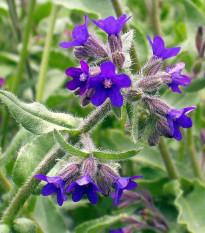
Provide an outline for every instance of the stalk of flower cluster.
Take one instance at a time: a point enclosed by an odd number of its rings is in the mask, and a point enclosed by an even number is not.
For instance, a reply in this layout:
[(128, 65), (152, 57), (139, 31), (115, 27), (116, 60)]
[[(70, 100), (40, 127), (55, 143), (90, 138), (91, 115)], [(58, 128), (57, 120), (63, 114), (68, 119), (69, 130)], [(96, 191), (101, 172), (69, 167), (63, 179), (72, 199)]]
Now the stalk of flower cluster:
[(191, 163), (192, 168), (194, 173), (200, 180), (204, 181), (203, 175), (200, 168), (198, 160), (197, 155), (195, 148), (193, 139), (192, 128), (188, 128), (190, 129), (187, 129), (187, 142), (189, 151), (189, 155)]
[[(131, 58), (133, 59), (133, 65), (131, 67), (132, 72), (134, 73), (138, 72), (140, 68), (140, 64), (137, 54), (136, 50), (133, 44), (132, 47), (130, 51)], [(117, 16), (120, 17), (120, 16), (124, 14), (123, 13), (119, 0), (111, 0), (112, 4)], [(125, 34), (128, 30), (129, 32), (129, 28), (127, 24), (125, 24), (122, 30)]]
[(48, 65), (49, 57), (51, 46), (53, 35), (53, 33), (57, 16), (58, 7), (55, 5), (53, 5), (53, 6), (50, 18), (51, 19), (50, 24), (48, 31), (47, 37), (46, 38), (45, 45), (42, 58), (40, 70), (38, 79), (37, 88), (36, 100), (38, 101), (42, 101), (43, 93), (45, 85), (45, 82), (47, 70)]
[(174, 165), (172, 161), (171, 156), (167, 148), (163, 138), (161, 138), (158, 146), (160, 152), (166, 168), (168, 175), (170, 179), (177, 179), (178, 177), (178, 175)]
[[(40, 182), (40, 180), (36, 179), (35, 175), (38, 174), (46, 174), (55, 166), (57, 157), (59, 159), (63, 157), (64, 153), (60, 147), (58, 147), (50, 153), (39, 165), (35, 170), (32, 175), (28, 178), (25, 184), (21, 187), (16, 195), (3, 215), (2, 218), (1, 222), (4, 223), (11, 225), (19, 211), (29, 197), (36, 188)], [(105, 118), (110, 110), (111, 110), (110, 103), (106, 101), (102, 106), (98, 108), (94, 111), (93, 112), (80, 127), (80, 129), (77, 134), (73, 135), (72, 136), (72, 142), (77, 142), (80, 135), (89, 131), (94, 127), (96, 127), (97, 123), (98, 123)]]
[(151, 16), (151, 21), (154, 35), (162, 36), (162, 31), (160, 25), (160, 18), (159, 5), (159, 1), (157, 0), (152, 0), (152, 8), (150, 16)]
[(36, 2), (36, 0), (31, 0), (29, 4), (29, 7), (28, 20), (26, 25), (25, 34), (23, 41), (22, 49), (20, 55), (20, 61), (19, 61), (16, 75), (15, 75), (12, 83), (11, 90), (14, 94), (17, 94), (18, 90), (25, 64), (27, 55), (27, 52), (30, 35), (32, 27), (33, 20), (35, 8)]

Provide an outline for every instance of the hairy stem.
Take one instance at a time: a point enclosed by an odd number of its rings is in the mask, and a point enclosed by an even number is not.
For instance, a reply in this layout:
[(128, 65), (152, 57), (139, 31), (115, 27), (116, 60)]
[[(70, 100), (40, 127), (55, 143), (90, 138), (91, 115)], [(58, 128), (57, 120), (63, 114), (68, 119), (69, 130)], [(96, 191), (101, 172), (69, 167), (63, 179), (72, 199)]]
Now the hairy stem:
[(26, 62), (28, 45), (31, 31), (33, 19), (36, 2), (36, 0), (30, 0), (29, 7), (28, 19), (26, 24), (25, 35), (24, 34), (22, 49), (20, 55), (20, 60), (18, 64), (17, 71), (16, 75), (15, 75), (12, 83), (11, 90), (15, 95), (16, 93), (17, 95), (19, 86), (22, 76), (24, 67)]
[[(60, 147), (58, 147), (47, 156), (46, 157), (35, 170), (31, 176), (28, 179), (25, 184), (21, 187), (16, 195), (5, 212), (2, 218), (2, 222), (11, 225), (19, 211), (33, 191), (34, 191), (40, 182), (40, 180), (37, 180), (35, 177), (36, 174), (46, 174), (53, 168), (56, 163), (56, 158), (60, 159), (64, 156), (64, 152), (62, 151)], [(80, 132), (74, 136), (72, 136), (72, 141), (77, 141), (76, 138), (79, 138), (80, 135), (88, 132), (106, 117), (108, 113), (111, 109), (110, 104), (107, 100), (102, 106), (98, 108), (94, 111), (93, 112), (80, 127), (78, 132)]]
[(153, 32), (155, 36), (157, 35), (162, 36), (162, 33), (160, 25), (160, 17), (159, 2), (158, 0), (152, 0), (152, 8), (150, 16), (153, 30)]
[[(134, 74), (135, 73), (140, 70), (140, 65), (136, 50), (133, 44), (130, 52), (130, 56), (131, 55), (133, 62), (131, 63), (133, 63), (131, 67), (131, 68)], [(116, 13), (117, 17), (120, 17), (123, 13), (122, 8), (120, 4), (120, 1), (118, 0), (111, 0), (113, 7)], [(123, 28), (123, 32), (125, 32), (129, 31), (129, 27), (126, 23)]]
[(42, 58), (40, 70), (38, 80), (37, 87), (37, 91), (36, 100), (38, 101), (42, 101), (44, 88), (45, 87), (45, 83), (47, 70), (49, 58), (51, 46), (53, 35), (56, 19), (57, 15), (57, 11), (58, 7), (55, 5), (53, 5), (53, 7), (50, 18), (50, 25), (48, 31), (47, 37), (46, 38), (45, 45)]
[(199, 163), (197, 156), (193, 139), (192, 128), (188, 128), (190, 129), (187, 129), (187, 142), (189, 151), (189, 155), (191, 163), (192, 168), (194, 173), (196, 176), (197, 177), (201, 180), (203, 180), (203, 176), (200, 168)]
[(6, 193), (7, 191), (11, 189), (11, 185), (10, 184), (7, 180), (3, 173), (2, 172), (1, 170), (0, 173), (0, 193)]
[(177, 179), (178, 177), (178, 175), (175, 167), (171, 158), (171, 156), (167, 148), (163, 138), (161, 138), (158, 146), (159, 150), (161, 154), (161, 156), (164, 162), (168, 175), (170, 179)]

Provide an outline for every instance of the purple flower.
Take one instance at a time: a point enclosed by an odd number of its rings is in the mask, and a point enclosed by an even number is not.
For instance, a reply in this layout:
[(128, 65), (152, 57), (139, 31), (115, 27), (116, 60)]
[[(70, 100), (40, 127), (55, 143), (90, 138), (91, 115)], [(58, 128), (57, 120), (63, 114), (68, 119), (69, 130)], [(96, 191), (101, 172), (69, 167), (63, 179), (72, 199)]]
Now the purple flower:
[(122, 14), (117, 20), (112, 16), (109, 17), (105, 19), (101, 19), (97, 21), (96, 21), (92, 19), (90, 20), (99, 27), (109, 35), (113, 34), (118, 35), (122, 29), (122, 28), (124, 25), (131, 17), (127, 18), (126, 14)]
[(73, 30), (72, 35), (74, 39), (73, 41), (69, 42), (63, 42), (58, 45), (62, 47), (64, 48), (68, 48), (67, 49), (72, 47), (75, 46), (83, 46), (84, 44), (87, 40), (89, 36), (88, 29), (87, 29), (89, 21), (87, 14), (85, 14), (85, 24), (76, 26)]
[(118, 230), (110, 230), (109, 233), (123, 233), (123, 230), (119, 228)]
[(87, 63), (81, 60), (80, 62), (81, 66), (81, 68), (79, 68), (71, 67), (66, 70), (66, 75), (71, 77), (74, 79), (70, 81), (69, 81), (66, 86), (69, 90), (74, 90), (78, 88), (80, 88), (80, 95), (83, 95), (85, 93), (86, 89), (86, 85), (88, 80), (89, 74), (89, 67)]
[(134, 176), (132, 177), (123, 177), (117, 178), (114, 185), (115, 191), (115, 195), (113, 205), (117, 205), (119, 203), (123, 193), (123, 190), (131, 190), (137, 188), (137, 183), (131, 180), (138, 178), (142, 178), (144, 176)]
[(152, 46), (153, 54), (157, 57), (162, 58), (162, 60), (164, 60), (171, 57), (176, 56), (179, 52), (181, 48), (179, 47), (169, 48), (165, 48), (165, 45), (163, 39), (159, 36), (155, 36), (152, 43), (151, 39), (149, 35), (147, 37), (151, 46)]
[(192, 122), (191, 118), (187, 117), (187, 113), (188, 114), (197, 108), (197, 106), (191, 106), (186, 108), (180, 109), (172, 109), (167, 115), (167, 120), (170, 128), (170, 132), (171, 134), (175, 139), (180, 141), (182, 139), (182, 135), (180, 131), (180, 126), (184, 128), (191, 128), (192, 126)]
[(67, 200), (67, 196), (65, 194), (65, 183), (61, 177), (60, 176), (56, 177), (49, 177), (45, 175), (41, 174), (37, 174), (39, 175), (35, 175), (36, 178), (47, 182), (49, 183), (45, 185), (42, 190), (42, 195), (45, 196), (51, 195), (55, 193), (57, 194), (57, 202), (59, 206), (62, 206), (63, 202)]
[(81, 200), (85, 193), (86, 194), (87, 194), (88, 199), (92, 204), (96, 204), (98, 200), (98, 196), (96, 192), (96, 191), (101, 192), (102, 192), (99, 188), (94, 182), (88, 174), (87, 174), (82, 177), (69, 185), (66, 191), (69, 192), (74, 189), (74, 191), (72, 194), (72, 200), (75, 202), (77, 202)]
[(5, 80), (2, 78), (0, 78), (0, 88), (3, 84), (4, 86)]
[(178, 86), (180, 85), (183, 86), (188, 86), (191, 82), (190, 78), (188, 76), (180, 74), (183, 69), (184, 69), (185, 65), (184, 61), (176, 64), (171, 68), (171, 65), (168, 66), (166, 71), (171, 75), (171, 83), (168, 84), (168, 88), (169, 86), (172, 90), (174, 92), (182, 93)]
[(115, 66), (112, 62), (108, 61), (102, 63), (100, 67), (101, 71), (99, 75), (94, 77), (90, 77), (88, 83), (88, 88), (92, 88), (95, 89), (95, 93), (92, 95), (91, 100), (94, 105), (99, 106), (103, 104), (105, 100), (109, 97), (113, 106), (117, 107), (121, 107), (123, 104), (123, 97), (119, 90), (122, 88), (127, 88), (131, 86), (131, 79), (125, 74), (116, 74), (115, 71)]

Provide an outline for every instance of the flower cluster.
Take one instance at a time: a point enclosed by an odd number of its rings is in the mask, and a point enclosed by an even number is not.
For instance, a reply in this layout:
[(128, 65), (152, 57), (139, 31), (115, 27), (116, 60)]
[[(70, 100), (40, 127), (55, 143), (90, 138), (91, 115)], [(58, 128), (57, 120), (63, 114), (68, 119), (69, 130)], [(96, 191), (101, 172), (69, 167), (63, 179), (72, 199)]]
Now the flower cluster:
[[(147, 137), (148, 142), (151, 146), (155, 145), (159, 142), (160, 136), (171, 138), (173, 137), (177, 140), (181, 140), (182, 136), (179, 127), (188, 128), (192, 127), (192, 120), (186, 115), (196, 108), (196, 106), (187, 107), (182, 109), (175, 109), (164, 101), (156, 97), (157, 90), (164, 84), (174, 92), (182, 93), (180, 86), (184, 87), (189, 85), (191, 82), (190, 78), (182, 73), (186, 63), (180, 62), (171, 67), (169, 64), (163, 71), (164, 60), (178, 55), (180, 51), (180, 47), (166, 48), (163, 40), (160, 36), (156, 36), (152, 39), (148, 35), (148, 39), (153, 51), (153, 55), (137, 74), (131, 75), (131, 71), (128, 75), (122, 72), (129, 68), (127, 57), (129, 57), (129, 50), (124, 49), (129, 43), (131, 47), (132, 42), (123, 40), (121, 36), (121, 31), (125, 23), (131, 18), (124, 14), (117, 19), (112, 16), (105, 19), (101, 19), (97, 21), (91, 19), (91, 21), (101, 29), (108, 34), (106, 45), (94, 35), (88, 32), (88, 28), (89, 20), (87, 15), (85, 15), (85, 24), (76, 26), (73, 31), (73, 41), (60, 43), (60, 47), (67, 48), (75, 47), (74, 52), (75, 56), (80, 59), (80, 68), (71, 67), (66, 70), (66, 75), (73, 79), (68, 82), (66, 87), (70, 90), (74, 91), (74, 94), (80, 96), (82, 106), (85, 106), (91, 102), (96, 106), (101, 106), (108, 97), (112, 105), (119, 108), (126, 102), (132, 105), (137, 101), (137, 105), (145, 110), (147, 109), (150, 113), (143, 125), (135, 128), (142, 129), (138, 134), (139, 138), (143, 138), (144, 127), (152, 122), (152, 130)], [(133, 128), (133, 122), (130, 118), (127, 125)], [(141, 115), (137, 118), (141, 119)], [(138, 115), (141, 113), (138, 110)], [(126, 35), (126, 38), (130, 37)]]
[(67, 199), (66, 192), (68, 195), (72, 195), (72, 201), (76, 202), (80, 201), (86, 193), (88, 199), (92, 204), (96, 204), (98, 200), (97, 192), (105, 196), (109, 196), (111, 188), (115, 189), (115, 195), (113, 205), (117, 205), (122, 197), (123, 190), (131, 190), (137, 188), (137, 184), (133, 179), (144, 177), (142, 176), (124, 177), (120, 177), (117, 171), (112, 168), (108, 165), (102, 164), (92, 157), (84, 160), (80, 163), (73, 164), (66, 166), (63, 170), (59, 172), (58, 176), (54, 177), (50, 177), (45, 175), (40, 174), (36, 175), (36, 178), (47, 182), (47, 184), (43, 187), (42, 192), (42, 196), (47, 196), (56, 193), (57, 197), (57, 202), (59, 206), (62, 206), (64, 201), (68, 200)]

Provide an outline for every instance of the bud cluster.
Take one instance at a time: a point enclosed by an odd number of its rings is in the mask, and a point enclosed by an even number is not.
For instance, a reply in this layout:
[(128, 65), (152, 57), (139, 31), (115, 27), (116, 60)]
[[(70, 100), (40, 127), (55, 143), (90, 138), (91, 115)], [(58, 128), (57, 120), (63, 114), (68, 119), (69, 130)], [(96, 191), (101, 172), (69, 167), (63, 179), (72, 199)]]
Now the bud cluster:
[(91, 155), (89, 158), (83, 160), (79, 163), (70, 164), (66, 166), (62, 171), (60, 171), (56, 177), (50, 177), (43, 175), (36, 175), (36, 178), (47, 182), (48, 184), (45, 185), (42, 190), (42, 195), (47, 196), (56, 193), (57, 195), (57, 202), (59, 206), (62, 206), (63, 202), (67, 200), (67, 194), (72, 195), (72, 199), (75, 203), (81, 200), (86, 193), (88, 199), (92, 204), (96, 204), (98, 200), (98, 196), (96, 192), (103, 193), (101, 194), (105, 196), (109, 196), (112, 188), (115, 189), (115, 195), (113, 204), (116, 205), (118, 204), (121, 198), (123, 190), (129, 189), (129, 190), (137, 188), (137, 183), (132, 180), (143, 176), (124, 177), (120, 177), (118, 171), (108, 164), (102, 163), (100, 162)]

